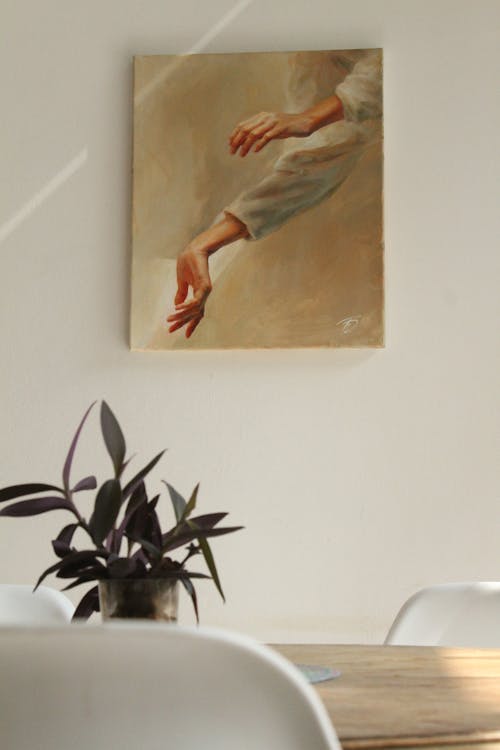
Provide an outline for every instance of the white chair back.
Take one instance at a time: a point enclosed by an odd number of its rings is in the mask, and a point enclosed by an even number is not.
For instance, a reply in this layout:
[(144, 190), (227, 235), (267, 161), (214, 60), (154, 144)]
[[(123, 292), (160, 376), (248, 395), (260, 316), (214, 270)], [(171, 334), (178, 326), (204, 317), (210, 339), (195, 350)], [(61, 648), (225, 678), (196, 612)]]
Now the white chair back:
[(435, 585), (421, 590), (411, 597), (402, 607), (388, 633), (385, 644), (390, 645), (409, 645), (463, 647), (485, 647), (500, 648), (500, 582), (482, 582), (480, 583), (460, 583)]
[(53, 629), (0, 630), (0, 706), (2, 729), (2, 750), (89, 750), (166, 750), (341, 750), (324, 705), (296, 668), (270, 649), (244, 637), (220, 631), (135, 622), (127, 624), (82, 625)]
[(64, 624), (70, 622), (74, 612), (74, 607), (68, 598), (63, 593), (48, 587), (41, 586), (34, 593), (31, 585), (0, 584), (0, 626), (33, 625), (37, 626)]

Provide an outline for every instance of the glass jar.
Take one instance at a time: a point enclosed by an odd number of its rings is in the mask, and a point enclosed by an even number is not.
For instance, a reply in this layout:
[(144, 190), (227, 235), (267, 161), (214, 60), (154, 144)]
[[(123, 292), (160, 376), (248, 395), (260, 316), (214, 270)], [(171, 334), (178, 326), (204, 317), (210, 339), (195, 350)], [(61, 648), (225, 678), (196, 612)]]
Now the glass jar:
[(135, 619), (148, 619), (174, 623), (177, 622), (179, 580), (164, 578), (138, 579), (110, 579), (99, 580), (99, 596), (102, 619), (107, 620), (116, 618)]

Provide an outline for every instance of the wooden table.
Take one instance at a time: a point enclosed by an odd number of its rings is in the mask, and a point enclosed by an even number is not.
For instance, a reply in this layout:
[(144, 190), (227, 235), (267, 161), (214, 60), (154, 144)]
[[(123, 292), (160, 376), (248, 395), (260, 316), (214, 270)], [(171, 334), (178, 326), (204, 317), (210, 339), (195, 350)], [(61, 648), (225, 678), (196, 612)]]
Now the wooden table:
[(316, 686), (332, 720), (344, 750), (368, 750), (372, 748), (446, 747), (457, 746), (457, 750), (473, 747), (477, 750), (500, 750), (500, 649), (461, 649), (388, 646), (322, 645), (275, 645), (275, 649), (295, 663), (327, 666), (339, 669), (342, 676)]

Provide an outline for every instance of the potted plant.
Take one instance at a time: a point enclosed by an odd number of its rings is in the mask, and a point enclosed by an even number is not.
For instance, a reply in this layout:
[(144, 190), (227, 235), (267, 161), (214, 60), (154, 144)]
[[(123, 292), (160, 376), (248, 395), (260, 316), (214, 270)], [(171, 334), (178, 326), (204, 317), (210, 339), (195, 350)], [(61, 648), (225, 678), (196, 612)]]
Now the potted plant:
[[(34, 589), (52, 572), (60, 579), (71, 579), (65, 590), (94, 581), (98, 584), (88, 590), (76, 608), (73, 619), (87, 618), (94, 612), (102, 611), (102, 617), (135, 617), (173, 621), (177, 619), (178, 583), (182, 584), (191, 598), (198, 622), (198, 605), (193, 579), (211, 578), (224, 600), (224, 595), (208, 538), (233, 532), (243, 527), (224, 527), (219, 525), (227, 514), (222, 512), (193, 516), (197, 501), (198, 484), (187, 501), (169, 484), (165, 482), (175, 515), (175, 524), (165, 532), (161, 527), (156, 508), (161, 495), (148, 496), (145, 479), (164, 454), (163, 450), (128, 481), (124, 482), (123, 475), (130, 462), (126, 457), (126, 443), (118, 422), (106, 402), (102, 400), (100, 412), (101, 431), (113, 468), (113, 476), (98, 487), (96, 476), (88, 476), (74, 483), (70, 478), (74, 454), (82, 429), (96, 401), (87, 410), (71, 443), (62, 472), (62, 486), (40, 483), (15, 485), (0, 490), (0, 503), (16, 500), (0, 509), (0, 516), (18, 517), (31, 516), (55, 510), (65, 510), (73, 516), (72, 522), (64, 527), (52, 544), (57, 561), (41, 574)], [(97, 490), (91, 515), (87, 520), (77, 506), (76, 497), (80, 492)], [(204, 558), (209, 573), (195, 572), (187, 567), (187, 562), (200, 555)], [(90, 543), (79, 550), (73, 542), (76, 531), (87, 536)], [(170, 556), (180, 551), (182, 555), (180, 560)]]

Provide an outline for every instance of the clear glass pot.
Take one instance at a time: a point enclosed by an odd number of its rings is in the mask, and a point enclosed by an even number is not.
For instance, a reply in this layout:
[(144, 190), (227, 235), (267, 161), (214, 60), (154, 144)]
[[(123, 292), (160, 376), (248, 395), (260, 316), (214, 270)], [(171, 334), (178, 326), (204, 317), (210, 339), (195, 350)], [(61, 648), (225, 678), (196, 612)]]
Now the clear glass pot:
[(177, 622), (179, 582), (175, 579), (161, 578), (153, 578), (149, 579), (104, 579), (99, 581), (99, 596), (102, 619), (107, 620), (115, 618), (138, 619), (150, 619), (165, 622)]

